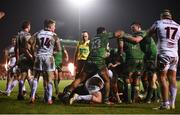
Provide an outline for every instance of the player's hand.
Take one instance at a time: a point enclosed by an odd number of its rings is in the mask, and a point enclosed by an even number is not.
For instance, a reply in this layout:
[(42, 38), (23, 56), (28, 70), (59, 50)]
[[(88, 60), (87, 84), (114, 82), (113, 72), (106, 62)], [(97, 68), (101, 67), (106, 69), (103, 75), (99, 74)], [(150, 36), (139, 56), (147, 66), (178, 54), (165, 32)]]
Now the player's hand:
[(0, 19), (5, 16), (5, 13), (2, 11), (0, 11)]
[(123, 37), (125, 32), (123, 30), (119, 30), (115, 32), (115, 37), (120, 38), (122, 38)]

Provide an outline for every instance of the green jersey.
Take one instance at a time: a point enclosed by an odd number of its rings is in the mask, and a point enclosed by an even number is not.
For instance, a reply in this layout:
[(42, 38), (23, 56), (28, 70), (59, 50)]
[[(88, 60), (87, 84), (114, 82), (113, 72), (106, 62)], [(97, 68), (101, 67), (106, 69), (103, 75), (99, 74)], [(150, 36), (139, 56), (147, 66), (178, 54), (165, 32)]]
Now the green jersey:
[(105, 65), (105, 58), (108, 56), (109, 52), (109, 39), (113, 38), (114, 37), (114, 33), (108, 32), (110, 33), (103, 33), (99, 35), (98, 35), (91, 40), (90, 43), (90, 53), (88, 59), (89, 60), (90, 60), (97, 64), (99, 68), (100, 68)]
[(113, 37), (114, 35), (114, 34), (110, 32), (111, 33), (103, 33), (93, 38), (90, 43), (90, 56), (91, 58), (95, 57), (104, 58), (107, 56), (107, 52), (109, 51), (109, 45), (108, 47), (109, 43), (109, 39)]
[[(54, 54), (55, 63), (56, 67), (58, 67), (62, 65), (62, 61), (63, 61), (63, 52), (65, 49), (64, 49), (64, 46), (61, 45), (62, 47), (61, 47), (61, 50), (58, 52)], [(61, 65), (60, 64), (61, 64)]]
[[(144, 54), (141, 49), (140, 46), (140, 44), (138, 43), (131, 42), (126, 40), (125, 38), (124, 40), (124, 48), (126, 55), (126, 59), (143, 59), (144, 55)], [(137, 32), (139, 33), (135, 33), (134, 35), (131, 36), (141, 36), (144, 34), (141, 32)]]
[[(155, 60), (157, 52), (157, 48), (154, 40), (152, 37), (147, 37), (143, 39), (140, 43), (141, 49), (144, 53), (145, 54), (144, 58), (149, 60), (153, 60), (151, 59)], [(145, 31), (142, 31), (143, 34)]]

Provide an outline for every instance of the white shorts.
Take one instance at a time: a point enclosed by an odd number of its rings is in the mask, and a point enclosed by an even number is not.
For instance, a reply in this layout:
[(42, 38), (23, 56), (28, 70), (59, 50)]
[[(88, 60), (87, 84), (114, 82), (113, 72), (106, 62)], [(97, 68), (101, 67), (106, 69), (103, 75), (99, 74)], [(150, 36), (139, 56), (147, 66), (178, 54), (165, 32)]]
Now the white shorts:
[(12, 67), (15, 66), (16, 62), (16, 57), (13, 57), (9, 59), (8, 66)]
[(157, 66), (160, 71), (165, 71), (170, 70), (177, 71), (177, 68), (179, 57), (172, 57), (165, 55), (158, 55), (157, 58)]
[(34, 69), (40, 71), (55, 71), (55, 64), (54, 57), (53, 56), (45, 55), (40, 55), (42, 56), (38, 56), (35, 58)]
[[(86, 81), (85, 86), (89, 93), (90, 94), (100, 91), (104, 86), (104, 82), (101, 77), (97, 74), (96, 74), (90, 78)], [(101, 85), (97, 84), (96, 85), (96, 81), (102, 82), (101, 83)]]
[(16, 73), (17, 72), (17, 68), (19, 67), (15, 66), (16, 64), (16, 57), (11, 57), (8, 62), (8, 66), (7, 64), (8, 68), (7, 67), (8, 71), (8, 72), (12, 73)]

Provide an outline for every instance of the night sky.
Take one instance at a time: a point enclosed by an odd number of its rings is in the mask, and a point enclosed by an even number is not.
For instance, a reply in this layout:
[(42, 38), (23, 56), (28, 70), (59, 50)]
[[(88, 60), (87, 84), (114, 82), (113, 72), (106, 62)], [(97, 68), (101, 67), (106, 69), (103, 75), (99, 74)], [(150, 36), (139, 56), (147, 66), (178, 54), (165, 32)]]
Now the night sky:
[(170, 9), (172, 12), (174, 20), (180, 23), (180, 10), (177, 0), (94, 0), (94, 2), (88, 5), (84, 5), (80, 9), (80, 13), (78, 13), (78, 8), (73, 5), (67, 0), (0, 0), (0, 10), (5, 12), (6, 14), (4, 18), (0, 20), (0, 55), (2, 58), (2, 52), (5, 47), (10, 43), (11, 36), (16, 35), (20, 28), (22, 21), (27, 20), (31, 21), (32, 25), (32, 29), (31, 32), (32, 34), (42, 29), (43, 25), (43, 21), (48, 18), (55, 19), (57, 23), (57, 27), (56, 32), (62, 39), (78, 39), (79, 32), (78, 27), (79, 18), (78, 14), (80, 14), (80, 20), (81, 30), (85, 30), (89, 31), (91, 36), (95, 36), (96, 29), (98, 26), (102, 26), (106, 27), (108, 31), (114, 31), (118, 29), (122, 29), (129, 32), (129, 26), (133, 21), (137, 21), (142, 23), (143, 28), (146, 29), (152, 25), (154, 21), (159, 19), (159, 15), (161, 11), (165, 8)]

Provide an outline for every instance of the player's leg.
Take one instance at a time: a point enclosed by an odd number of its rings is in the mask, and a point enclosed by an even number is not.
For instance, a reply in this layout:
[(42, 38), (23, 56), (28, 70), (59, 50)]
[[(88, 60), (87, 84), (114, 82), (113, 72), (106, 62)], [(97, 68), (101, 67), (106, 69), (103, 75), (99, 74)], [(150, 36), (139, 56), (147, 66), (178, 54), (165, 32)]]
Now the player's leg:
[(31, 95), (30, 93), (31, 98), (30, 99), (30, 103), (34, 103), (35, 99), (35, 96), (38, 85), (38, 81), (40, 76), (42, 72), (43, 61), (43, 57), (36, 57), (34, 63), (34, 69), (33, 73), (34, 77), (32, 82)]
[(83, 71), (84, 72), (82, 72), (78, 75), (81, 75), (75, 79), (71, 84), (64, 88), (63, 95), (63, 101), (66, 103), (68, 103), (69, 99), (69, 97), (74, 89), (78, 87), (78, 85), (86, 79), (87, 75), (87, 73)]
[(132, 103), (132, 98), (131, 100), (132, 93), (131, 92), (132, 90), (131, 85), (131, 81), (130, 74), (129, 76), (125, 78), (125, 90), (124, 94), (125, 102), (128, 103)]
[(25, 78), (27, 77), (27, 73), (24, 69), (20, 74), (19, 85), (19, 91), (18, 96), (18, 100), (24, 100), (23, 89)]
[(133, 83), (132, 90), (132, 102), (139, 102), (140, 100), (139, 101), (140, 89), (140, 82), (141, 78), (140, 73), (139, 71), (138, 73), (136, 73), (132, 76), (133, 80), (132, 85)]
[(177, 86), (176, 75), (176, 71), (170, 70), (169, 69), (168, 74), (170, 85), (169, 89), (170, 87), (170, 104), (172, 109), (175, 109), (175, 103), (177, 92)]
[(53, 85), (53, 81), (52, 80), (54, 76), (54, 72), (52, 71), (48, 71), (47, 74), (47, 92), (48, 96), (47, 94), (48, 98), (47, 96), (48, 101), (47, 99), (48, 103), (48, 104), (52, 104), (52, 99)]
[(10, 86), (10, 74), (8, 70), (6, 74), (7, 74), (7, 77), (6, 81), (7, 79), (6, 84), (6, 89), (7, 91), (9, 84)]
[(144, 95), (147, 95), (149, 84), (148, 77), (146, 69), (143, 73), (142, 78), (141, 79), (144, 91), (143, 90)]
[(132, 86), (131, 85), (133, 80), (132, 79), (133, 73), (135, 72), (137, 65), (136, 67), (136, 63), (134, 59), (128, 59), (130, 60), (126, 60), (126, 62), (124, 68), (128, 68), (126, 69), (125, 69), (123, 73), (124, 73), (125, 88), (125, 92), (124, 90), (125, 94), (124, 95), (125, 99), (125, 102), (128, 103), (132, 103)]
[(102, 94), (99, 90), (98, 92), (96, 92), (92, 94), (92, 102), (97, 103), (102, 103)]
[(148, 73), (148, 79), (149, 83), (147, 95), (145, 101), (147, 103), (151, 103), (151, 100), (153, 96), (153, 93), (156, 87), (156, 83), (155, 85), (156, 80), (155, 77), (157, 78), (156, 73), (154, 73), (150, 71)]
[(134, 74), (132, 78), (134, 79), (133, 82), (134, 80), (133, 84), (132, 95), (132, 101), (134, 102), (138, 101), (139, 103), (140, 99), (139, 101), (140, 89), (140, 83), (143, 70), (143, 66), (144, 68), (143, 64), (143, 60), (140, 59), (138, 60), (135, 59), (134, 61), (135, 61), (134, 65), (136, 65), (134, 69), (135, 69), (135, 70)]
[(18, 83), (18, 81), (15, 77), (14, 80), (13, 80), (11, 85), (9, 89), (7, 89), (6, 93), (7, 91), (7, 95), (11, 95), (10, 94), (14, 88)]
[(81, 101), (82, 100), (95, 103), (102, 103), (102, 94), (99, 90), (98, 92), (95, 92), (91, 94), (87, 95), (79, 95), (75, 93), (71, 99), (70, 100), (70, 104), (73, 104), (75, 100), (76, 101)]
[(60, 80), (60, 74), (59, 70), (56, 69), (54, 73), (54, 86), (56, 95), (58, 95), (59, 91), (59, 87), (58, 87)]
[(109, 103), (109, 99), (110, 87), (110, 79), (107, 67), (104, 67), (100, 70), (101, 74), (101, 75), (104, 81), (105, 90), (105, 94), (103, 96), (103, 102), (107, 104)]
[(35, 96), (38, 85), (38, 79), (40, 76), (41, 72), (36, 70), (35, 70), (34, 74), (34, 78), (33, 78), (31, 91), (30, 98), (30, 103), (34, 103), (35, 101)]
[[(120, 99), (120, 96), (119, 96), (119, 89), (118, 89), (118, 79), (117, 79), (118, 76), (115, 76), (113, 75), (112, 79), (110, 81), (111, 82), (111, 90), (113, 91), (113, 94), (115, 94), (115, 97), (116, 97), (118, 103), (122, 103), (121, 99)], [(113, 73), (114, 74), (114, 73)]]
[(169, 105), (169, 86), (167, 82), (167, 74), (166, 76), (167, 72), (168, 71), (161, 71), (160, 74), (160, 82), (162, 87), (161, 88), (162, 97), (163, 103), (162, 105), (167, 106)]
[(30, 89), (32, 89), (33, 76), (32, 73), (33, 70), (32, 69), (28, 69), (27, 75), (28, 74), (26, 79), (27, 79)]
[(160, 109), (170, 109), (169, 102), (169, 84), (167, 82), (167, 71), (169, 67), (169, 57), (161, 55), (158, 55), (157, 60), (158, 75), (161, 86), (162, 102), (159, 108)]
[(87, 62), (84, 66), (82, 70), (79, 75), (77, 74), (75, 75), (78, 75), (76, 78), (71, 84), (64, 88), (62, 99), (65, 103), (69, 102), (69, 98), (71, 94), (72, 91), (76, 88), (77, 88), (80, 83), (84, 81), (90, 76), (95, 75), (98, 71), (100, 69), (98, 69), (96, 64), (91, 62)]
[(152, 77), (152, 81), (151, 86), (153, 90), (153, 93), (154, 97), (153, 101), (158, 102), (160, 101), (161, 95), (160, 88), (157, 80), (157, 76), (156, 72), (154, 72)]
[(7, 82), (8, 81), (7, 85), (6, 94), (8, 96), (10, 96), (11, 91), (11, 87), (13, 83), (14, 78), (13, 73), (9, 72), (8, 71), (8, 76), (7, 76), (8, 78)]

